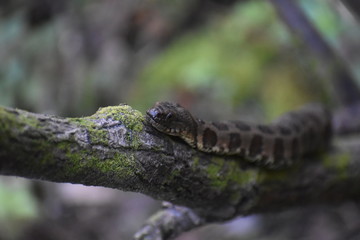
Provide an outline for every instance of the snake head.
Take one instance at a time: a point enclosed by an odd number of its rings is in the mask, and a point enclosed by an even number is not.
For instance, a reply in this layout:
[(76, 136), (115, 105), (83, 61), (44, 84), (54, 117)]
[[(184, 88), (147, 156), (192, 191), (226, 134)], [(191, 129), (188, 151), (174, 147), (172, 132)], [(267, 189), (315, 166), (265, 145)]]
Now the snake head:
[(151, 125), (161, 132), (171, 135), (180, 137), (187, 141), (189, 139), (193, 139), (193, 135), (196, 130), (196, 123), (193, 118), (190, 112), (178, 104), (169, 102), (157, 102), (154, 107), (149, 109), (146, 113), (147, 113), (147, 118)]

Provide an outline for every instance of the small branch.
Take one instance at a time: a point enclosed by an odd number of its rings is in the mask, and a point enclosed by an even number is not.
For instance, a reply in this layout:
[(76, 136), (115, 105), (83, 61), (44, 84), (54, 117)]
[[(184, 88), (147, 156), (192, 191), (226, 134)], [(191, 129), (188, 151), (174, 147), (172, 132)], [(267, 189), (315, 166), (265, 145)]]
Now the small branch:
[(196, 227), (203, 225), (205, 221), (195, 213), (192, 209), (184, 207), (177, 206), (167, 202), (163, 204), (165, 208), (153, 215), (147, 222), (143, 228), (138, 231), (135, 235), (135, 239), (138, 240), (152, 239), (155, 240), (167, 239), (171, 239), (179, 235), (184, 232), (188, 231)]
[(338, 109), (337, 114), (334, 115), (333, 122), (333, 126), (334, 132), (338, 135), (348, 135), (359, 134), (360, 132), (360, 103)]
[(333, 50), (311, 23), (300, 8), (299, 8), (294, 0), (270, 0), (270, 1), (276, 9), (279, 15), (284, 21), (295, 35), (299, 39), (305, 43), (307, 47), (311, 49), (318, 57), (323, 66), (326, 66), (327, 76), (332, 80), (333, 88), (340, 102), (344, 106), (349, 106), (360, 102), (360, 90), (353, 77), (340, 59), (336, 55)]
[(360, 5), (359, 1), (355, 0), (342, 0), (342, 1), (346, 6), (349, 10), (354, 16), (357, 20), (360, 20)]
[[(269, 212), (314, 203), (328, 204), (341, 202), (353, 199), (360, 199), (360, 140), (349, 143), (343, 140), (338, 141), (331, 152), (321, 156), (314, 156), (303, 159), (294, 167), (282, 170), (266, 170), (235, 157), (226, 157), (211, 155), (196, 151), (180, 141), (158, 132), (147, 124), (142, 114), (126, 105), (99, 109), (94, 115), (82, 118), (62, 118), (31, 113), (16, 109), (0, 108), (0, 174), (11, 175), (57, 182), (66, 182), (108, 187), (126, 191), (140, 192), (158, 199), (168, 201), (178, 205), (164, 210), (163, 216), (172, 216), (168, 222), (161, 218), (156, 218), (157, 226), (165, 236), (174, 236), (181, 231), (212, 222), (228, 220), (240, 215)], [(171, 230), (174, 221), (185, 223), (183, 227)], [(184, 216), (176, 217), (175, 211)]]

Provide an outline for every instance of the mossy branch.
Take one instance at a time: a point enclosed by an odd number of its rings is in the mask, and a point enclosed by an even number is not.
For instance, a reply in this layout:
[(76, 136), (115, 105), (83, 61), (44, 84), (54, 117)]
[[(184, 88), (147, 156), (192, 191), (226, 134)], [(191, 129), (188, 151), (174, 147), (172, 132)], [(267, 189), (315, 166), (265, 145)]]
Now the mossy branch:
[[(360, 144), (358, 140), (349, 144), (342, 140), (335, 145), (332, 151), (323, 155), (302, 159), (296, 166), (282, 170), (266, 170), (235, 157), (222, 157), (198, 152), (180, 141), (160, 133), (147, 124), (142, 114), (126, 105), (102, 108), (92, 116), (81, 118), (62, 118), (31, 113), (16, 109), (0, 108), (0, 174), (11, 175), (57, 182), (66, 182), (114, 188), (125, 191), (141, 192), (157, 199), (169, 201), (195, 211), (190, 216), (197, 216), (198, 220), (183, 229), (187, 230), (208, 222), (228, 220), (238, 215), (275, 211), (296, 206), (315, 203), (327, 204), (360, 198)], [(191, 219), (188, 213), (184, 218)]]

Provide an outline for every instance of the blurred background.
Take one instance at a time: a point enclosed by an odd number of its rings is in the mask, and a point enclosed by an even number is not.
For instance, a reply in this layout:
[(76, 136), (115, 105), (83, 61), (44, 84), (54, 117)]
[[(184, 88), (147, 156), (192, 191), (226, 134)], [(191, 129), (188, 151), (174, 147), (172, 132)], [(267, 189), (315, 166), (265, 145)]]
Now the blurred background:
[[(301, 41), (295, 38), (279, 17), (269, 1), (255, 0), (222, 1), (210, 0), (120, 0), (85, 1), (81, 0), (0, 0), (0, 105), (65, 117), (79, 117), (93, 114), (100, 107), (127, 103), (143, 112), (157, 101), (164, 100), (179, 102), (200, 117), (207, 119), (241, 119), (267, 122), (284, 112), (310, 101), (316, 101), (336, 105), (333, 96), (334, 90), (319, 61)], [(64, 239), (101, 239), (108, 240), (131, 239), (134, 233), (159, 206), (159, 202), (140, 194), (95, 187), (34, 181), (13, 177), (0, 177), (0, 240)], [(350, 202), (337, 206), (314, 206), (272, 214), (243, 217), (225, 224), (208, 226), (182, 235), (178, 239), (184, 240), (207, 239), (360, 239), (360, 210), (357, 203)], [(360, 50), (359, 5), (356, 1), (320, 0), (297, 0), (297, 4), (344, 63), (356, 80), (360, 80)]]

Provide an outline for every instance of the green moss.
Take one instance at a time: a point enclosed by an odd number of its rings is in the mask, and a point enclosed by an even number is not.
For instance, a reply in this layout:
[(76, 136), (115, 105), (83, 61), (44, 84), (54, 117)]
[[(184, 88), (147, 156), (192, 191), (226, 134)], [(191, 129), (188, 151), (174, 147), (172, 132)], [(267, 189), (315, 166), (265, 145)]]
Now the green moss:
[(223, 168), (224, 162), (224, 161), (218, 158), (214, 157), (212, 162), (211, 164), (207, 166), (206, 170), (208, 175), (212, 181), (212, 185), (215, 187), (221, 188), (221, 189), (225, 187), (227, 183), (224, 179), (225, 175), (221, 174), (221, 169)]
[(115, 174), (122, 178), (126, 178), (127, 176), (134, 175), (135, 171), (135, 162), (133, 154), (127, 154), (116, 152), (114, 152), (105, 159), (100, 160), (100, 158), (96, 157), (96, 153), (85, 150), (80, 151), (78, 150), (73, 152), (71, 149), (71, 143), (66, 143), (62, 142), (57, 145), (57, 148), (64, 151), (65, 155), (68, 159), (65, 169), (67, 175), (81, 175), (82, 171), (87, 171), (86, 169), (90, 168), (105, 174)]
[[(206, 168), (208, 176), (208, 179), (210, 179), (212, 187), (213, 187), (218, 191), (226, 191), (226, 189), (230, 187), (232, 189), (232, 193), (229, 197), (229, 201), (233, 203), (237, 203), (242, 196), (242, 192), (238, 191), (233, 191), (235, 185), (240, 189), (249, 189), (258, 182), (258, 169), (254, 168), (242, 169), (237, 161), (226, 161), (219, 157), (213, 157), (211, 162)], [(239, 159), (240, 162), (244, 160)]]
[(19, 131), (23, 131), (25, 127), (27, 129), (30, 127), (38, 128), (39, 122), (36, 118), (24, 111), (20, 110), (20, 114), (13, 113), (12, 111), (9, 111), (4, 108), (0, 108), (0, 116), (1, 114), (0, 123), (1, 131), (5, 132), (6, 131), (14, 130)]
[[(10, 109), (8, 110), (5, 108), (0, 107), (0, 117), (1, 115), (0, 122), (0, 130), (3, 131), (8, 131), (12, 129), (19, 131), (21, 131), (25, 128), (34, 127), (34, 128), (38, 127), (39, 123), (38, 119), (33, 116), (25, 111), (19, 110), (14, 110)], [(13, 111), (18, 111), (21, 113), (16, 113)]]
[(337, 171), (339, 178), (346, 178), (347, 176), (348, 169), (351, 158), (350, 154), (348, 153), (343, 153), (339, 154), (336, 154), (332, 155), (328, 154), (323, 156), (322, 159), (323, 159), (322, 162), (325, 167), (333, 169)]
[[(9, 131), (10, 125), (9, 123), (12, 122), (16, 122), (14, 121), (15, 117), (10, 115), (4, 108), (0, 108), (0, 117), (1, 115), (0, 122), (0, 132), (5, 132)], [(1, 137), (0, 139), (1, 141)]]
[(99, 127), (93, 119), (92, 121), (89, 117), (85, 117), (83, 118), (73, 118), (69, 119), (69, 122), (74, 123), (80, 127), (85, 127), (88, 132), (89, 136), (89, 140), (95, 145), (107, 145), (110, 143), (108, 142), (109, 138), (108, 132), (106, 129)]
[(69, 119), (70, 122), (75, 123), (84, 127), (88, 130), (90, 139), (93, 144), (108, 145), (109, 135), (108, 130), (102, 127), (100, 123), (104, 119), (110, 122), (113, 121), (123, 125), (127, 129), (125, 137), (130, 146), (136, 149), (140, 146), (140, 142), (137, 134), (143, 130), (143, 124), (144, 118), (142, 114), (138, 111), (133, 109), (127, 105), (121, 105), (117, 106), (113, 106), (101, 108), (94, 114), (88, 117), (80, 118), (75, 118)]
[(72, 143), (62, 142), (57, 144), (57, 149), (59, 149), (59, 151), (63, 151), (66, 157), (68, 158), (65, 163), (66, 164), (65, 167), (66, 175), (73, 175), (78, 173), (80, 168), (81, 168), (81, 161), (84, 157), (84, 153), (85, 155), (87, 153), (84, 151), (81, 152), (77, 151), (72, 152), (72, 146), (71, 148)]
[(31, 115), (24, 111), (20, 111), (23, 112), (18, 115), (18, 120), (16, 121), (20, 121), (26, 128), (30, 126), (30, 127), (39, 128), (39, 120)]
[[(240, 186), (244, 186), (256, 182), (258, 177), (258, 169), (248, 169), (244, 170), (240, 168), (238, 163), (235, 161), (225, 161), (224, 159), (217, 157), (213, 157), (211, 163), (206, 167), (207, 171), (208, 177), (211, 181), (213, 187), (219, 188), (219, 190), (222, 190), (231, 184), (236, 184)], [(241, 159), (238, 160), (241, 161)]]
[[(325, 154), (321, 157), (323, 165), (327, 168), (331, 169), (337, 172), (339, 178), (346, 178), (347, 176), (348, 168), (351, 157), (350, 155), (346, 153), (342, 153), (342, 154), (333, 155)], [(293, 172), (297, 171), (297, 166), (294, 166), (294, 167), (281, 170), (269, 170), (263, 169), (263, 170), (259, 172), (259, 176), (258, 180), (260, 184), (260, 182), (264, 182), (281, 181), (289, 177)]]
[(259, 172), (259, 179), (258, 177), (259, 182), (267, 182), (280, 181), (288, 177), (289, 173), (290, 172), (294, 170), (293, 168), (288, 168), (280, 170), (275, 170), (261, 169), (263, 170)]
[(135, 161), (135, 157), (131, 154), (125, 154), (116, 152), (112, 157), (103, 161), (95, 161), (94, 164), (96, 165), (96, 169), (97, 169), (104, 173), (115, 173), (121, 178), (127, 178), (135, 174), (136, 170), (134, 165)]
[(199, 165), (200, 161), (199, 157), (194, 157), (191, 165), (192, 165), (193, 168), (197, 168)]
[[(73, 176), (81, 178), (85, 177), (92, 172), (101, 172), (105, 174), (114, 174), (122, 178), (133, 175), (136, 171), (134, 155), (121, 153), (115, 150), (107, 152), (105, 157), (103, 152), (96, 149), (86, 149), (78, 148), (71, 139), (59, 142), (56, 135), (47, 134), (45, 140), (42, 136), (32, 138), (28, 143), (32, 153), (37, 154), (34, 158), (24, 162), (25, 167), (41, 172), (45, 168), (58, 164), (63, 170), (52, 174), (59, 174), (56, 176), (50, 176), (54, 179), (63, 179), (67, 176)], [(133, 110), (128, 106), (119, 106), (100, 109), (97, 113), (88, 117), (67, 119), (68, 122), (81, 128), (86, 130), (92, 144), (99, 145), (109, 146), (109, 129), (103, 124), (105, 119), (108, 125), (114, 123), (115, 126), (122, 126), (131, 141), (128, 142), (131, 147), (138, 145), (137, 140), (138, 136), (137, 132), (141, 131), (143, 126), (142, 122), (143, 118), (142, 114), (137, 111)], [(16, 136), (26, 131), (35, 134), (47, 131), (48, 126), (31, 114), (24, 111), (19, 110), (19, 114), (12, 110), (8, 110), (0, 107), (0, 135), (12, 136)], [(10, 138), (0, 138), (0, 146), (8, 146), (12, 151), (16, 152), (16, 146), (11, 142)], [(54, 162), (60, 160), (53, 157), (56, 150), (58, 156), (63, 156), (64, 161)]]
[[(171, 184), (173, 182), (174, 178), (175, 178), (181, 175), (181, 173), (179, 169), (173, 169), (173, 170), (168, 173), (170, 174), (167, 174), (166, 178), (163, 183), (160, 187), (162, 188), (169, 183)], [(180, 193), (183, 190), (181, 186), (177, 189)]]
[(144, 118), (142, 114), (138, 111), (131, 108), (130, 106), (126, 105), (120, 105), (118, 106), (113, 106), (102, 108), (101, 108), (93, 115), (89, 117), (92, 118), (92, 117), (99, 118), (112, 118), (113, 120), (122, 122), (127, 128), (132, 130), (133, 131), (138, 132), (142, 131)]
[[(4, 108), (0, 108), (0, 135), (9, 137), (5, 138), (0, 138), (0, 144), (7, 147), (10, 149), (17, 145), (12, 142), (12, 136), (18, 137), (25, 131), (33, 132), (32, 129), (41, 129), (42, 126), (39, 120), (31, 114), (25, 111), (20, 110), (8, 110)], [(38, 137), (34, 137), (28, 143), (33, 152), (42, 152), (41, 157), (38, 157), (36, 162), (40, 164), (45, 164), (49, 162), (54, 161), (52, 154), (50, 150), (52, 146), (50, 142)], [(18, 113), (14, 112), (18, 111)], [(31, 134), (35, 134), (35, 132)]]

